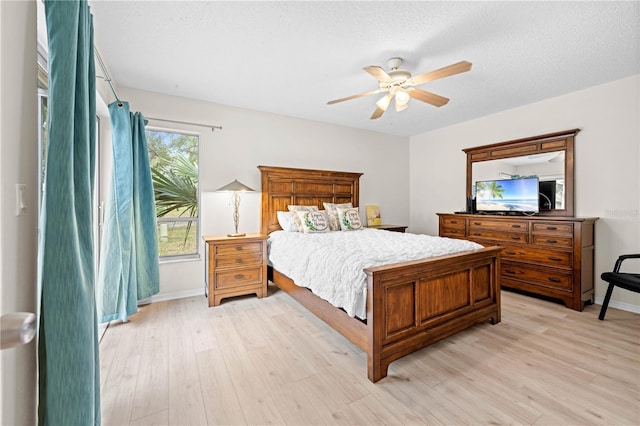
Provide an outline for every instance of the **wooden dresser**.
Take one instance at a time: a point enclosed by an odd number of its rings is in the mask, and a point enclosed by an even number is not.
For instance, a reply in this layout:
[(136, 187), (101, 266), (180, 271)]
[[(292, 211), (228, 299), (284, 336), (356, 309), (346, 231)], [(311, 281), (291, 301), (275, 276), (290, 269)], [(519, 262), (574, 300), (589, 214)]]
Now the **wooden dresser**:
[(563, 301), (568, 308), (581, 311), (587, 301), (593, 303), (594, 291), (594, 227), (596, 218), (553, 217), (533, 216), (529, 217), (438, 213), (439, 219), (439, 236), (471, 240), (486, 246), (501, 246), (501, 287), (513, 288)]
[(224, 235), (212, 236), (203, 236), (206, 248), (206, 269), (205, 276), (209, 307), (218, 306), (223, 298), (255, 293), (259, 299), (267, 295), (267, 253), (266, 242), (269, 236), (261, 234), (246, 234), (246, 236), (238, 237), (229, 237)]

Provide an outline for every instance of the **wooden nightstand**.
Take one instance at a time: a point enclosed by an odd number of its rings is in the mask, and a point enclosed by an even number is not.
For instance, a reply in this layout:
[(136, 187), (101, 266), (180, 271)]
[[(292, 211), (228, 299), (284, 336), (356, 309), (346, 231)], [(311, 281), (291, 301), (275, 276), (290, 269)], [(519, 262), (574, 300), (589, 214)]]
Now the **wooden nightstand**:
[(206, 285), (209, 303), (209, 307), (218, 306), (223, 298), (255, 293), (260, 298), (267, 296), (267, 235), (249, 233), (242, 237), (229, 237), (225, 235), (204, 236), (206, 251)]
[(404, 233), (406, 231), (407, 227), (408, 226), (396, 225), (383, 224), (381, 225), (375, 225), (367, 226), (367, 228), (385, 230)]

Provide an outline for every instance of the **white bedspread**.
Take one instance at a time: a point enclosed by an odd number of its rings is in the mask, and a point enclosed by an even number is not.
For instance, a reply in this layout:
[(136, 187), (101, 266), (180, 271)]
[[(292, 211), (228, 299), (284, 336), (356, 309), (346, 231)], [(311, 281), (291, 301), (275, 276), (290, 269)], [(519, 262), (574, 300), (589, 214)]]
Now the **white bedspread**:
[(297, 285), (306, 287), (312, 290), (314, 294), (326, 300), (336, 307), (343, 308), (349, 316), (365, 319), (367, 290), (366, 276), (362, 269), (367, 267), (378, 266), (471, 250), (483, 248), (479, 244), (469, 241), (415, 234), (369, 229), (356, 231), (307, 234), (296, 232), (274, 231), (268, 241), (268, 257), (270, 265), (294, 281)]

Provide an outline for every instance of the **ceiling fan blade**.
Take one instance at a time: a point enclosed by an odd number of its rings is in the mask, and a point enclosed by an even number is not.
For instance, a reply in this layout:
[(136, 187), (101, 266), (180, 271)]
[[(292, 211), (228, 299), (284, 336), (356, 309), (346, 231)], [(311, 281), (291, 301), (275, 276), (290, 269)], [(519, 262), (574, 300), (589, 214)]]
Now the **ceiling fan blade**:
[(454, 64), (429, 72), (415, 76), (410, 79), (411, 84), (417, 85), (432, 81), (457, 74), (469, 71), (473, 65), (469, 62), (465, 61), (461, 61), (461, 62)]
[(380, 117), (384, 114), (385, 110), (381, 109), (382, 108), (377, 107), (373, 114), (371, 115), (370, 119), (374, 120)]
[(413, 98), (432, 105), (437, 107), (441, 107), (449, 102), (449, 99), (417, 88), (413, 88), (412, 90), (408, 90), (409, 95)]
[(357, 98), (372, 95), (385, 90), (383, 89), (377, 89), (375, 90), (374, 90), (358, 94), (334, 100), (327, 102), (328, 105), (330, 105)]
[(393, 81), (392, 77), (387, 74), (381, 67), (377, 66), (368, 66), (363, 68), (363, 69), (377, 79), (378, 81), (383, 82), (393, 82)]

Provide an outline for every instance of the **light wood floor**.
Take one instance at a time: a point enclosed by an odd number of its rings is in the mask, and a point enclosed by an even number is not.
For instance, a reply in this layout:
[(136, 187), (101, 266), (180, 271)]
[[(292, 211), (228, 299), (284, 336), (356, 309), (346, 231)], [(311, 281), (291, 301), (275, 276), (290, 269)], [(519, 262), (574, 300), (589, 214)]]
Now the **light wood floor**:
[(637, 425), (640, 421), (640, 315), (609, 308), (605, 322), (596, 319), (600, 306), (588, 306), (581, 314), (560, 305), (503, 290), (501, 324), (483, 324), (391, 363), (388, 377), (374, 385), (366, 378), (366, 357), (363, 352), (272, 285), (269, 298), (258, 299), (250, 296), (224, 300), (221, 306), (209, 309), (204, 296), (147, 305), (126, 324), (110, 325), (100, 344), (101, 369), (102, 425), (325, 424), (379, 425), (440, 424)]

